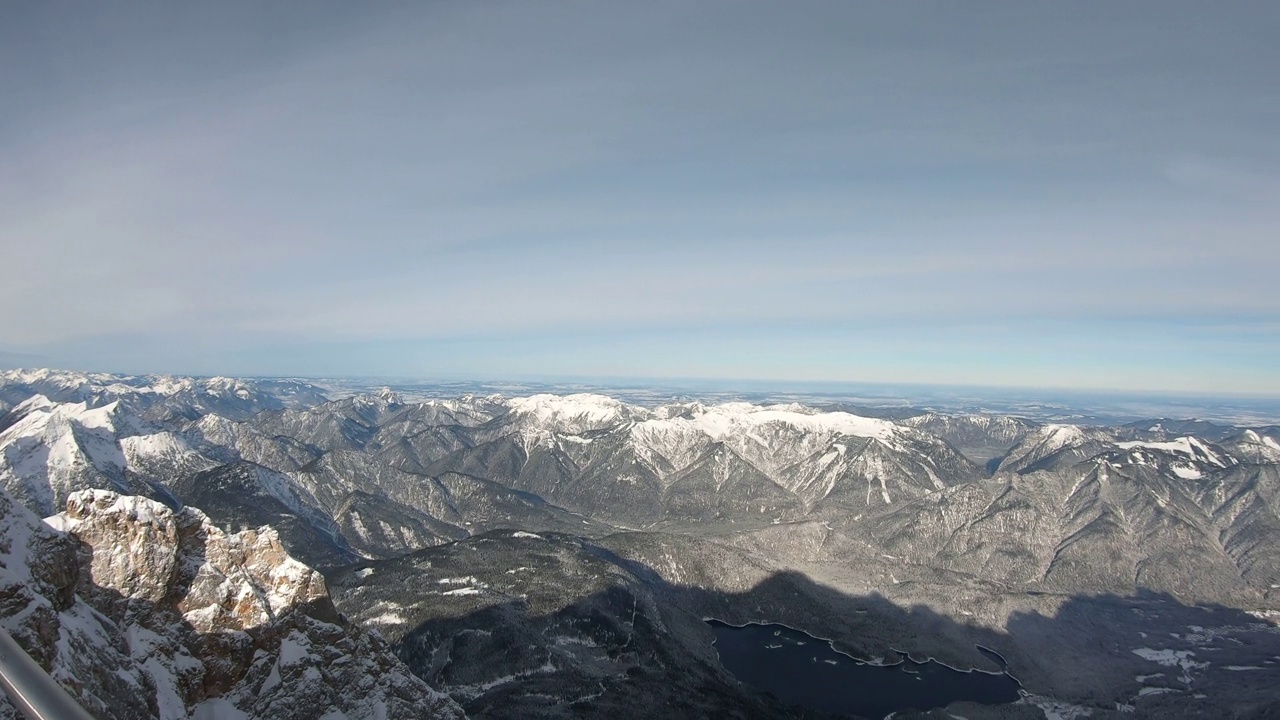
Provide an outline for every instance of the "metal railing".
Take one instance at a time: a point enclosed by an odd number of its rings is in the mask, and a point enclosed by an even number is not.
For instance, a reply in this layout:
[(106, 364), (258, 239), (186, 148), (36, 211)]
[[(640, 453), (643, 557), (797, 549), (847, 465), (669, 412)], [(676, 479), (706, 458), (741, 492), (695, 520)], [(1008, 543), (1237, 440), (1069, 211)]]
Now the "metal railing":
[(0, 628), (0, 683), (12, 704), (29, 720), (95, 720), (47, 672), (28, 655), (6, 631)]

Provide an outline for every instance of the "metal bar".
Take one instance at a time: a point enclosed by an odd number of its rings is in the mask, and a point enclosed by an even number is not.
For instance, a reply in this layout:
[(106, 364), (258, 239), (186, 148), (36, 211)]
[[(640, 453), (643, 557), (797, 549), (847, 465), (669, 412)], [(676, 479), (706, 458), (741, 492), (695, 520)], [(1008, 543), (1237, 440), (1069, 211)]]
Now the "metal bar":
[(66, 690), (54, 681), (47, 672), (28, 655), (4, 629), (0, 628), (0, 683), (13, 705), (29, 720), (95, 720), (92, 716), (77, 703)]

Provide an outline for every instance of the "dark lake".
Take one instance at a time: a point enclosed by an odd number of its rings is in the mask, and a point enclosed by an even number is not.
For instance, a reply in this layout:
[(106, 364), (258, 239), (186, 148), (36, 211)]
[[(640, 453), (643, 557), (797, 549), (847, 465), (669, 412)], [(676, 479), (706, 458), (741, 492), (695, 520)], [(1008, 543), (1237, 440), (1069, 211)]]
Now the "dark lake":
[(855, 715), (879, 719), (893, 712), (912, 708), (925, 710), (964, 700), (987, 704), (1009, 703), (1019, 699), (1019, 683), (1008, 675), (957, 671), (933, 661), (921, 663), (906, 659), (898, 665), (884, 666), (862, 664), (834, 650), (828, 642), (780, 625), (751, 625), (736, 627), (714, 620), (707, 620), (716, 635), (716, 646), (723, 665), (742, 682), (772, 694), (785, 703), (829, 713)]

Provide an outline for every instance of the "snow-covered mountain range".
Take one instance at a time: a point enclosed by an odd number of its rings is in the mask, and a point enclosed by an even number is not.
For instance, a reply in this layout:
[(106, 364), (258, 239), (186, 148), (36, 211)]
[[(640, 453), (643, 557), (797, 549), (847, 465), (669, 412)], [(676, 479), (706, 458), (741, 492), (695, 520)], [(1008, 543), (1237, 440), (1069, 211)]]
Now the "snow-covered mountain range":
[[(483, 589), (509, 586), (505, 557), (552, 547), (518, 543), (511, 532), (556, 539), (557, 553), (591, 578), (610, 618), (630, 599), (652, 605), (652, 626), (684, 628), (645, 637), (659, 655), (675, 648), (709, 662), (693, 619), (699, 613), (740, 614), (776, 573), (799, 573), (853, 596), (874, 594), (927, 605), (975, 627), (1006, 628), (1012, 613), (1059, 606), (1051, 598), (1166, 592), (1171, 603), (1212, 604), (1254, 612), (1280, 612), (1280, 434), (1274, 427), (1243, 428), (1162, 419), (1111, 427), (1040, 423), (1014, 416), (887, 412), (880, 417), (795, 404), (683, 401), (641, 406), (597, 394), (464, 397), (408, 402), (386, 388), (329, 401), (316, 386), (297, 381), (129, 377), (48, 371), (0, 372), (0, 489), (23, 538), (117, 548), (158, 532), (179, 559), (191, 526), (215, 544), (261, 548), (272, 560), (250, 560), (243, 549), (220, 551), (243, 565), (318, 568), (339, 581), (338, 609), (359, 621), (328, 636), (294, 625), (264, 659), (245, 659), (234, 680), (188, 688), (192, 637), (224, 626), (214, 610), (173, 606), (188, 635), (163, 635), (165, 670), (127, 670), (157, 703), (128, 717), (182, 717), (221, 702), (251, 716), (271, 716), (262, 698), (304, 691), (302, 685), (264, 691), (254, 670), (279, 654), (292, 657), (301, 632), (312, 656), (331, 657), (318, 643), (372, 643), (358, 624), (385, 634), (408, 667), (386, 660), (359, 682), (381, 698), (437, 697), (423, 679), (452, 694), (430, 706), (441, 712), (513, 713), (535, 707), (511, 693), (547, 683), (546, 673), (584, 691), (599, 681), (625, 695), (649, 684), (601, 680), (583, 657), (549, 654), (550, 672), (532, 660), (493, 677), (478, 652), (455, 653), (457, 665), (442, 675), (434, 653), (471, 631), (422, 598), (476, 608)], [(146, 666), (148, 654), (112, 638), (131, 637), (129, 612), (103, 609), (107, 591), (163, 604), (172, 575), (160, 565), (99, 564), (97, 551), (78, 579), (55, 578), (26, 593), (61, 594), (59, 614), (82, 603), (114, 624), (92, 641), (99, 658)], [(1006, 640), (1037, 692), (1081, 703), (1104, 696), (1139, 710), (1159, 702), (1108, 680), (1072, 690), (1016, 640)], [(685, 672), (739, 699), (706, 706), (769, 714), (779, 709), (732, 684), (712, 665), (687, 665), (671, 656), (644, 672)], [(917, 649), (974, 666), (981, 662), (957, 640), (971, 631), (954, 629)], [(430, 587), (446, 564), (477, 593), (405, 596), (405, 587)], [(37, 640), (16, 611), (0, 621), (29, 643), (53, 642), (46, 626)], [(865, 652), (913, 646), (862, 628)], [(33, 555), (14, 549), (10, 567), (28, 585)], [(298, 583), (238, 571), (250, 587), (293, 587)], [(311, 598), (280, 605), (317, 607), (330, 601), (318, 574)], [(377, 592), (363, 590), (385, 568), (396, 568), (397, 583)], [(831, 611), (840, 602), (807, 587), (802, 594)], [(116, 697), (105, 685), (84, 690), (81, 697)], [(271, 600), (254, 627), (276, 621)], [(1127, 669), (1135, 659), (1091, 659)], [(416, 606), (411, 627), (396, 621)], [(908, 627), (920, 620), (898, 619), (886, 627)], [(69, 661), (44, 653), (50, 668)], [(503, 597), (529, 595), (516, 584)], [(480, 558), (470, 573), (461, 558)]]

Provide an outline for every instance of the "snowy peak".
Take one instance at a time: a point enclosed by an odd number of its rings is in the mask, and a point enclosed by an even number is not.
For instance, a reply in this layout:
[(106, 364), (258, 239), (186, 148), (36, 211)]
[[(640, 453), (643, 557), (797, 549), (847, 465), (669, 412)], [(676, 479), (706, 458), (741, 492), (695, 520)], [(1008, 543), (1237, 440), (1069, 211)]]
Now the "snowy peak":
[(42, 396), (37, 396), (18, 406), (9, 417), (12, 424), (0, 433), (0, 485), (32, 508), (46, 515), (57, 511), (72, 491), (92, 487), (109, 487), (123, 490), (128, 488), (126, 477), (127, 461), (118, 442), (119, 436), (140, 431), (146, 424), (124, 411), (116, 401), (100, 407), (90, 407), (85, 403), (55, 403)]
[(364, 414), (368, 415), (372, 421), (376, 422), (381, 419), (381, 416), (405, 406), (400, 396), (389, 388), (384, 387), (375, 392), (353, 396), (350, 401), (352, 405)]
[(389, 387), (384, 386), (378, 390), (376, 394), (378, 398), (389, 405), (403, 405), (404, 403), (400, 395), (395, 392)]
[(126, 458), (154, 457), (159, 458), (177, 458), (192, 451), (183, 438), (175, 433), (166, 431), (148, 435), (140, 435), (121, 438), (119, 442)]
[(0, 436), (0, 444), (7, 438), (32, 435), (43, 432), (50, 427), (64, 427), (72, 423), (84, 428), (101, 429), (113, 432), (135, 430), (144, 424), (135, 418), (129, 418), (122, 413), (117, 401), (98, 407), (89, 407), (86, 402), (70, 403), (56, 403), (41, 395), (36, 395), (14, 408), (10, 414), (11, 424)]
[(1252, 429), (1247, 429), (1233, 440), (1237, 441), (1235, 442), (1252, 444), (1265, 446), (1275, 450), (1280, 451), (1280, 442), (1276, 438), (1269, 434), (1260, 433)]
[(251, 397), (254, 391), (248, 384), (240, 380), (220, 376), (207, 379), (200, 383), (201, 389), (205, 394), (224, 397), (234, 396), (243, 399), (247, 399)]
[(891, 442), (903, 431), (888, 421), (859, 417), (846, 413), (821, 413), (807, 409), (764, 407), (743, 403), (727, 403), (710, 407), (694, 404), (660, 408), (654, 418), (635, 423), (630, 429), (630, 438), (644, 453), (664, 456), (677, 466), (686, 464), (712, 443), (722, 443), (762, 470), (770, 473), (830, 447), (832, 442), (843, 437), (859, 437)]
[(1066, 468), (1076, 463), (1091, 459), (1117, 467), (1128, 465), (1150, 467), (1184, 480), (1199, 480), (1207, 474), (1233, 466), (1237, 462), (1225, 450), (1194, 436), (1184, 436), (1166, 440), (1142, 440), (1118, 441), (1105, 430), (1068, 425), (1046, 425), (1030, 435), (1001, 462), (999, 469), (1019, 472)]
[(1050, 424), (1038, 428), (1029, 434), (1000, 461), (998, 470), (1024, 473), (1039, 469), (1049, 469), (1060, 466), (1067, 466), (1096, 455), (1110, 447), (1113, 438), (1103, 430), (1068, 424)]
[(546, 441), (555, 434), (578, 435), (593, 431), (606, 429), (625, 422), (646, 419), (651, 414), (646, 409), (629, 405), (610, 397), (593, 394), (576, 394), (563, 396), (546, 394), (541, 394), (523, 398), (515, 398), (507, 401), (510, 416), (519, 426), (521, 435), (527, 443)]
[(1037, 433), (1040, 447), (1050, 450), (1056, 450), (1085, 441), (1085, 434), (1079, 426), (1066, 424), (1051, 424), (1044, 427)]
[(1153, 441), (1132, 441), (1115, 443), (1119, 447), (1125, 450), (1143, 449), (1183, 456), (1193, 461), (1222, 467), (1226, 467), (1228, 462), (1221, 454), (1199, 439), (1191, 436), (1183, 436), (1170, 441), (1157, 442)]
[(1247, 429), (1237, 435), (1222, 442), (1221, 447), (1232, 456), (1242, 462), (1255, 464), (1280, 463), (1280, 442), (1270, 435), (1251, 429)]
[(581, 393), (569, 395), (542, 394), (508, 400), (507, 404), (512, 412), (546, 424), (561, 425), (587, 424), (595, 426), (587, 429), (596, 429), (622, 421), (636, 415), (647, 416), (648, 412), (641, 408), (631, 406), (605, 395)]
[(698, 405), (688, 408), (688, 416), (665, 421), (657, 420), (650, 422), (687, 422), (717, 441), (732, 436), (753, 433), (765, 426), (786, 427), (798, 432), (815, 433), (831, 437), (838, 436), (868, 437), (888, 441), (901, 429), (890, 421), (858, 416), (843, 412), (820, 412), (794, 404), (779, 406), (759, 406), (747, 403), (727, 403), (709, 407)]
[(33, 412), (50, 409), (55, 405), (49, 398), (42, 394), (36, 394), (14, 407), (10, 412), (11, 416), (17, 418), (25, 417)]

